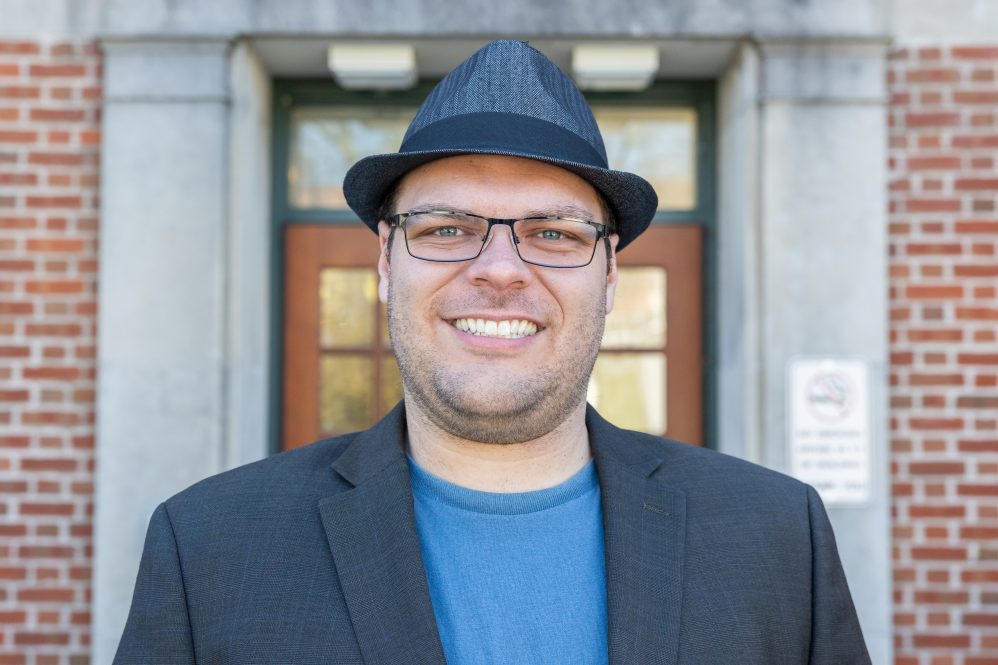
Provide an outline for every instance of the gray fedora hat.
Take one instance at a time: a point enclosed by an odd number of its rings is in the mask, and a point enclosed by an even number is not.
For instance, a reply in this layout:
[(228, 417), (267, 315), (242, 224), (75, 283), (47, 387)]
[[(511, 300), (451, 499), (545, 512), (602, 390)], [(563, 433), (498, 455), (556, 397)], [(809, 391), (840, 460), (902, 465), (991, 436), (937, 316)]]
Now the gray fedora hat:
[(410, 124), (398, 152), (366, 157), (350, 167), (343, 184), (346, 202), (373, 231), (377, 229), (379, 207), (395, 182), (407, 172), (434, 159), (463, 154), (492, 154), (524, 157), (557, 165), (586, 179), (605, 197), (614, 212), (620, 250), (647, 228), (657, 208), (657, 197), (650, 183), (636, 175), (609, 169), (602, 137), (588, 104), (570, 78), (538, 50), (521, 41), (501, 40), (489, 43), (449, 73), (429, 94)]

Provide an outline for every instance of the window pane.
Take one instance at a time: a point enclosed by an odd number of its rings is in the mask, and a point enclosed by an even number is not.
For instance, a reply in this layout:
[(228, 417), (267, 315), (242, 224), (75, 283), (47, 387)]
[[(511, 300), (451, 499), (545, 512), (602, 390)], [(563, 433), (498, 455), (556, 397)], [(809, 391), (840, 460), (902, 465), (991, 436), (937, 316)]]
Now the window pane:
[(320, 416), (320, 428), (323, 433), (341, 433), (365, 429), (374, 421), (371, 373), (373, 368), (371, 358), (363, 355), (327, 354), (320, 358), (319, 412)]
[(345, 348), (369, 346), (374, 344), (375, 305), (377, 301), (377, 276), (374, 268), (325, 268), (320, 271), (319, 305), (320, 309), (320, 344), (322, 348)]
[(382, 406), (385, 413), (389, 410), (394, 407), (397, 402), (401, 400), (403, 395), (402, 388), (402, 383), (400, 373), (396, 359), (394, 355), (384, 355), (381, 360), (382, 364), (381, 369), (381, 386)]
[(659, 197), (659, 208), (665, 210), (689, 210), (696, 207), (696, 111), (690, 108), (604, 107), (595, 106), (593, 111), (602, 132), (611, 168), (639, 174), (653, 185)]
[(613, 310), (607, 317), (602, 349), (663, 349), (666, 343), (666, 270), (661, 267), (620, 267), (619, 277)]
[(370, 155), (397, 151), (407, 126), (415, 112), (414, 108), (383, 107), (372, 106), (368, 107), (331, 107), (319, 109), (302, 109), (291, 112), (291, 143), (288, 178), (289, 204), (296, 208), (347, 208), (342, 189), (343, 179), (348, 169), (358, 160)]
[(597, 409), (603, 417), (621, 427), (664, 436), (667, 426), (666, 401), (666, 359), (663, 353), (615, 353), (603, 352), (598, 356), (589, 385), (587, 399)]

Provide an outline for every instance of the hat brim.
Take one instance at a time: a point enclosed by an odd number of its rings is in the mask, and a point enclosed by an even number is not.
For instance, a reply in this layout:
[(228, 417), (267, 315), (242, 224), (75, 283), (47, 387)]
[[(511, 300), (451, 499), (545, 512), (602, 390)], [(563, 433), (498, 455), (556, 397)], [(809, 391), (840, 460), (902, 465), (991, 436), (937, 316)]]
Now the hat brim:
[(408, 172), (423, 164), (447, 157), (468, 154), (480, 154), (521, 157), (556, 165), (585, 179), (604, 196), (614, 213), (619, 240), (617, 246), (619, 252), (648, 227), (658, 207), (658, 197), (649, 182), (634, 174), (591, 166), (586, 164), (509, 150), (491, 150), (478, 148), (466, 150), (447, 149), (383, 154), (366, 157), (352, 166), (344, 180), (343, 189), (347, 203), (366, 225), (376, 233), (380, 208), (385, 197), (396, 182)]

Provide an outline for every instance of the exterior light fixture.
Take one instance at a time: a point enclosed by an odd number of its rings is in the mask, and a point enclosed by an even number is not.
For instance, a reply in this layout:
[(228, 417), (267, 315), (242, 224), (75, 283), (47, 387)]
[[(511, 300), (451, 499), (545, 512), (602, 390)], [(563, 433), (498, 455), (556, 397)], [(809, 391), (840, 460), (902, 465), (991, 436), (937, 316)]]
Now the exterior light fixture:
[(328, 48), (327, 57), (328, 67), (337, 83), (345, 89), (369, 89), (382, 90), (411, 88), (416, 84), (418, 76), (414, 46), (407, 44), (378, 44), (334, 44)]
[(595, 44), (575, 46), (572, 51), (572, 71), (574, 79), (581, 89), (597, 91), (638, 91), (647, 88), (654, 79), (659, 67), (659, 55), (657, 46), (640, 44)]

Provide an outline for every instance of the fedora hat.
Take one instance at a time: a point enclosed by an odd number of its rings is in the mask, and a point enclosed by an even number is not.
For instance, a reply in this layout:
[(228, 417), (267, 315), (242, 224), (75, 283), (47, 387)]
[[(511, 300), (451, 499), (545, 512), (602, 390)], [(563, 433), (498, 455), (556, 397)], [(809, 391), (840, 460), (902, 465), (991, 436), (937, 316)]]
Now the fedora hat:
[(614, 212), (620, 250), (647, 228), (657, 208), (657, 197), (650, 183), (637, 175), (609, 169), (602, 137), (589, 106), (571, 79), (543, 54), (523, 41), (497, 40), (486, 45), (444, 77), (428, 95), (409, 126), (398, 152), (365, 157), (352, 166), (346, 175), (343, 187), (347, 203), (366, 225), (376, 232), (380, 205), (396, 181), (409, 171), (432, 160), (463, 154), (488, 154), (524, 157), (555, 165), (581, 176), (603, 195)]

